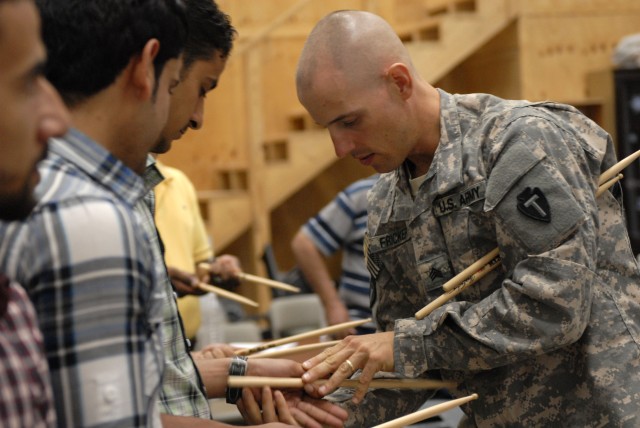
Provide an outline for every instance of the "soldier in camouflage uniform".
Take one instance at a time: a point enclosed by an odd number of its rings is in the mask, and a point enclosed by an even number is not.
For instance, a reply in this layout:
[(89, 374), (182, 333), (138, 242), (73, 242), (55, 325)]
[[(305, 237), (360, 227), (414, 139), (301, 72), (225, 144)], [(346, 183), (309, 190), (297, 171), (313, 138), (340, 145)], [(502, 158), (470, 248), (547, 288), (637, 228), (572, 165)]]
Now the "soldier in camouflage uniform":
[[(506, 101), (487, 94), (453, 95), (436, 89), (420, 78), (400, 40), (384, 20), (370, 13), (342, 11), (329, 15), (316, 26), (304, 47), (297, 73), (298, 97), (315, 120), (329, 130), (338, 156), (350, 155), (384, 174), (369, 195), (367, 262), (372, 275), (372, 308), (380, 333), (348, 338), (304, 364), (306, 383), (333, 373), (328, 383), (317, 390), (309, 384), (306, 389), (322, 395), (333, 391), (339, 382), (361, 368), (361, 386), (344, 406), (350, 410), (349, 426), (370, 426), (417, 410), (429, 393), (376, 390), (365, 395), (367, 382), (379, 371), (393, 372), (406, 377), (433, 377), (456, 381), (453, 396), (478, 393), (479, 399), (464, 406), (464, 426), (497, 426), (640, 427), (640, 273), (629, 243), (620, 198), (609, 191), (595, 199), (600, 174), (616, 162), (611, 137), (570, 105)], [(413, 314), (442, 293), (443, 283), (498, 246), (503, 265), (420, 321)]]

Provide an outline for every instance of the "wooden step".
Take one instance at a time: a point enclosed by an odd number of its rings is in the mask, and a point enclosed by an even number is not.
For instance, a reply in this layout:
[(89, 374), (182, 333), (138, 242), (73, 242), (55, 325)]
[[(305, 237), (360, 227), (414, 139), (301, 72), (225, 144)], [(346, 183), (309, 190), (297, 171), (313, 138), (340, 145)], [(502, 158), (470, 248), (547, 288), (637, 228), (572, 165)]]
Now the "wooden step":
[(219, 191), (199, 191), (197, 195), (202, 216), (209, 236), (215, 237), (213, 248), (223, 248), (228, 245), (249, 229), (252, 223), (251, 200), (248, 192), (240, 191)]

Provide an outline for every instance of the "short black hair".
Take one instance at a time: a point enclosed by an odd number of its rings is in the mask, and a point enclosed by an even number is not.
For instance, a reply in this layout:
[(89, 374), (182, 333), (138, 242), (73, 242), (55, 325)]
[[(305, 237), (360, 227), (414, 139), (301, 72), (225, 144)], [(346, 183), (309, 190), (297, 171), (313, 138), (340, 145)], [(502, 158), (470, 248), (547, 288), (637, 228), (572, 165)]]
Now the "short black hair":
[(197, 60), (207, 60), (212, 58), (218, 50), (223, 57), (228, 57), (232, 49), (234, 39), (237, 33), (231, 22), (230, 17), (219, 9), (214, 0), (185, 0), (188, 26), (188, 35), (183, 56), (183, 69), (187, 69)]
[(35, 0), (41, 12), (43, 39), (48, 52), (48, 59), (44, 74), (60, 93), (68, 106), (74, 106), (111, 85), (134, 57), (139, 54), (149, 40), (154, 38), (160, 41), (160, 50), (154, 61), (156, 83), (167, 61), (180, 55), (184, 47), (187, 31), (185, 9), (182, 0)]

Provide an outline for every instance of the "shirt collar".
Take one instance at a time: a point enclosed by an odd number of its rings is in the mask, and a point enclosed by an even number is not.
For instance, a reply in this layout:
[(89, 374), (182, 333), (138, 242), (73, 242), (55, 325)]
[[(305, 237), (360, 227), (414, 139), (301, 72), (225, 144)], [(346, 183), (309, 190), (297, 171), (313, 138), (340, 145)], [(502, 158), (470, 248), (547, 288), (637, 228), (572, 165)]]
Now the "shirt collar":
[(59, 156), (79, 169), (123, 200), (133, 205), (145, 194), (145, 186), (142, 178), (99, 144), (78, 130), (72, 128), (64, 137), (50, 140), (49, 152)]
[(161, 182), (165, 179), (165, 178), (159, 169), (157, 165), (157, 161), (152, 155), (148, 155), (147, 158), (145, 171), (143, 175), (145, 186), (147, 192), (152, 190)]
[(440, 93), (440, 140), (430, 170), (428, 174), (435, 174), (436, 184), (436, 192), (439, 194), (444, 194), (463, 184), (462, 133), (461, 135), (460, 123), (457, 104), (454, 96), (444, 91), (438, 89)]

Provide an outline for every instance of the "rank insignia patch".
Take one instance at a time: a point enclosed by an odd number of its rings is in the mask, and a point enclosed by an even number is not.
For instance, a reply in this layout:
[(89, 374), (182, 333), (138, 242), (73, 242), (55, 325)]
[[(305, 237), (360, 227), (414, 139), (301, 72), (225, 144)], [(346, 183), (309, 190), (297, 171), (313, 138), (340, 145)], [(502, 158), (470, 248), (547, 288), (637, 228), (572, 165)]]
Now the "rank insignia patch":
[(366, 266), (370, 274), (373, 279), (377, 279), (380, 271), (380, 267), (379, 267), (381, 263), (379, 254), (372, 254), (370, 251), (370, 239), (368, 233), (365, 233), (364, 242), (364, 246), (365, 260)]
[(548, 223), (551, 221), (551, 213), (549, 204), (543, 192), (538, 187), (532, 188), (528, 187), (517, 196), (518, 201), (517, 206), (518, 210), (523, 214), (533, 219)]

